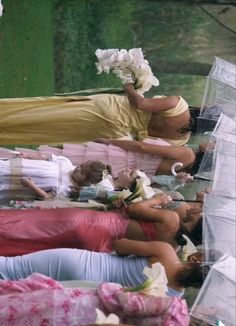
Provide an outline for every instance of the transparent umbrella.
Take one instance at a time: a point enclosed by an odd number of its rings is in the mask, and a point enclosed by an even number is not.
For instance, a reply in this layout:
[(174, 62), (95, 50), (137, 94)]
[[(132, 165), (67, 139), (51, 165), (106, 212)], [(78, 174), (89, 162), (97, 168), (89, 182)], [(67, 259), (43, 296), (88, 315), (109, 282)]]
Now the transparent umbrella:
[(213, 130), (216, 123), (219, 118), (221, 113), (225, 114), (226, 116), (233, 117), (235, 116), (236, 109), (235, 105), (236, 101), (236, 65), (228, 62), (216, 56), (211, 69), (208, 75), (202, 103), (201, 108), (201, 112), (198, 121), (198, 133), (210, 132)]
[[(236, 125), (235, 121), (236, 112), (235, 65), (229, 64), (217, 57), (207, 84), (204, 101), (204, 105), (209, 104), (221, 104), (219, 116), (212, 116), (216, 123), (214, 130), (212, 131), (208, 147), (209, 149), (204, 156), (197, 175), (208, 175), (211, 180), (211, 194), (205, 195), (203, 207), (203, 245), (205, 252), (205, 263), (212, 267), (191, 309), (190, 314), (195, 317), (211, 325), (224, 325), (231, 326), (235, 325), (236, 317), (236, 263), (235, 259), (236, 255), (236, 207), (235, 203), (236, 197)], [(232, 68), (231, 72), (226, 69)], [(221, 70), (218, 65), (222, 65)]]
[(236, 286), (235, 276), (236, 270), (235, 271), (236, 262), (234, 257), (224, 254), (212, 267), (191, 309), (190, 314), (195, 317), (204, 321), (211, 325), (220, 325), (220, 323), (227, 326), (235, 326), (236, 316), (236, 302), (235, 298)]

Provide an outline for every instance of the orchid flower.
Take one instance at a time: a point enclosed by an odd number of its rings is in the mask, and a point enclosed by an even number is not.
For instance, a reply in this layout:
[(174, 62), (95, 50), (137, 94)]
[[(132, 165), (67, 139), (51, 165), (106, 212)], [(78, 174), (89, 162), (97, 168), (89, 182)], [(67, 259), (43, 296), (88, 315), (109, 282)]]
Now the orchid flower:
[(142, 284), (138, 286), (131, 288), (127, 288), (126, 287), (125, 292), (131, 291), (129, 292), (137, 292), (142, 293), (146, 295), (150, 295), (158, 297), (162, 296), (160, 297), (166, 296), (167, 289), (167, 285), (168, 281), (166, 275), (164, 267), (160, 262), (153, 264), (151, 268), (147, 267), (144, 268), (143, 272), (147, 277), (148, 279)]
[(97, 69), (97, 73), (100, 74), (103, 72), (108, 73), (112, 72), (119, 78), (120, 78), (123, 84), (130, 83), (134, 83), (137, 90), (141, 95), (146, 92), (153, 86), (159, 86), (159, 81), (153, 74), (148, 62), (144, 57), (143, 53), (141, 48), (134, 48), (129, 50), (121, 49), (109, 49), (105, 50), (99, 49), (96, 50), (95, 54), (98, 60), (95, 64)]
[(0, 1), (0, 18), (2, 16), (3, 12), (3, 6), (1, 2), (1, 0)]
[(98, 324), (111, 324), (118, 325), (119, 323), (119, 317), (117, 315), (113, 314), (109, 314), (108, 318), (102, 311), (96, 308), (96, 315), (97, 315), (95, 323)]

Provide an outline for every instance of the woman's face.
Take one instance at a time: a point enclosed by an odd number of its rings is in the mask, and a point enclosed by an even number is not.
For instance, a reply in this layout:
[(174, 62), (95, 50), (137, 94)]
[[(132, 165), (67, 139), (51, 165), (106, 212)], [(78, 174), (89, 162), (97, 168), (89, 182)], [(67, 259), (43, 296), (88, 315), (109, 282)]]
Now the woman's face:
[(135, 171), (131, 169), (126, 169), (118, 173), (118, 177), (117, 178), (119, 181), (120, 186), (123, 186), (125, 188), (130, 188), (130, 187), (132, 183), (135, 179), (137, 176)]

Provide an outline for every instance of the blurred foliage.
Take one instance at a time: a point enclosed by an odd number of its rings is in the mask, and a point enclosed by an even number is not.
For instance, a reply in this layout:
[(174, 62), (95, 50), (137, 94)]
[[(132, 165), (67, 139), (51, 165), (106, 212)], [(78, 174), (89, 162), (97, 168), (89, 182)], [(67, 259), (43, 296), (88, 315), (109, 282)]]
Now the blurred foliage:
[[(16, 0), (12, 1), (2, 0), (5, 10), (0, 20), (0, 97), (15, 97), (45, 95), (51, 95), (55, 92), (72, 92), (77, 90), (114, 87), (122, 87), (120, 82), (114, 75), (97, 75), (94, 63), (96, 59), (94, 52), (98, 48), (124, 48), (141, 47), (150, 63), (154, 73), (160, 79), (160, 87), (152, 89), (148, 96), (159, 94), (181, 94), (193, 105), (200, 105), (205, 85), (205, 78), (216, 55), (230, 61), (235, 61), (235, 34), (231, 33), (212, 19), (198, 6), (191, 1), (177, 2), (172, 1), (130, 0), (43, 0), (39, 1), (31, 0)], [(225, 24), (235, 30), (236, 26), (235, 15), (235, 7), (227, 5), (221, 6), (208, 4), (203, 7)], [(56, 86), (54, 90), (54, 74)]]
[(55, 71), (57, 90), (59, 92), (68, 92), (86, 88), (107, 87), (112, 84), (112, 87), (120, 86), (120, 82), (112, 75), (104, 75), (100, 76), (96, 75), (95, 60), (96, 62), (95, 52), (97, 48), (128, 48), (132, 47), (131, 36), (126, 24), (132, 19), (133, 1), (118, 1), (118, 2), (107, 0), (100, 1), (94, 0), (88, 0), (74, 1), (57, 1), (56, 5), (55, 20)]
[[(55, 2), (55, 60), (56, 92), (70, 92), (87, 88), (106, 87), (121, 87), (120, 81), (112, 75), (96, 75), (95, 63), (96, 59), (94, 53), (97, 48), (124, 48), (141, 47), (150, 63), (154, 73), (160, 80), (160, 87), (152, 89), (148, 96), (152, 96), (156, 94), (175, 94), (184, 96), (192, 105), (200, 105), (205, 85), (205, 77), (209, 71), (215, 55), (230, 61), (235, 57), (233, 46), (236, 36), (225, 30), (208, 16), (196, 5), (189, 3), (178, 3), (171, 1), (121, 0), (116, 2), (112, 0), (63, 0)], [(222, 6), (209, 5), (205, 7), (216, 15), (221, 16)], [(227, 12), (226, 7), (223, 12)], [(224, 47), (221, 46), (224, 41)]]
[(52, 5), (51, 1), (45, 0), (38, 1), (32, 0), (17, 0), (11, 1), (3, 0), (4, 11), (2, 17), (0, 17), (0, 98), (45, 95), (52, 95), (54, 92), (54, 78), (53, 55), (53, 39), (52, 16)]

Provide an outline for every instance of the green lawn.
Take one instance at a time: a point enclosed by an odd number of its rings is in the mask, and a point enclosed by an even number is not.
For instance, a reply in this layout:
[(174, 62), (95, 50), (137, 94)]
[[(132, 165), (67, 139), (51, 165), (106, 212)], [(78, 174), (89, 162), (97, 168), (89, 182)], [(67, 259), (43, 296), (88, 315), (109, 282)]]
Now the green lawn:
[(53, 55), (53, 25), (52, 17), (53, 1), (49, 0), (2, 0), (5, 10), (0, 20), (0, 98), (45, 95), (50, 95), (54, 93), (54, 78)]

